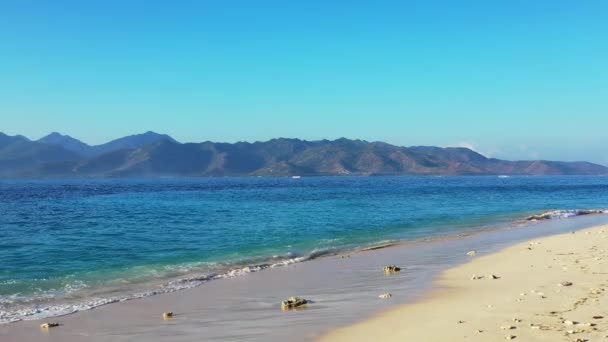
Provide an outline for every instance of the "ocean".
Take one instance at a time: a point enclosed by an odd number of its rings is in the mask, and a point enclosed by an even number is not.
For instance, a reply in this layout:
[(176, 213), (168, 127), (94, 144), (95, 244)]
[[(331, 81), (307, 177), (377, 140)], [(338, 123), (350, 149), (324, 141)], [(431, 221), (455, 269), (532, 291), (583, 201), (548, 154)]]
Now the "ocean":
[(60, 315), (88, 309), (105, 304), (199, 286), (218, 278), (242, 276), (268, 268), (302, 262), (321, 256), (399, 241), (435, 238), (490, 230), (517, 223), (529, 215), (552, 210), (561, 210), (557, 218), (572, 215), (568, 210), (584, 208), (608, 208), (608, 177), (584, 176), (562, 176), (506, 177), (486, 176), (426, 177), (358, 177), (244, 178), (135, 179), (15, 180), (0, 180), (0, 323)]

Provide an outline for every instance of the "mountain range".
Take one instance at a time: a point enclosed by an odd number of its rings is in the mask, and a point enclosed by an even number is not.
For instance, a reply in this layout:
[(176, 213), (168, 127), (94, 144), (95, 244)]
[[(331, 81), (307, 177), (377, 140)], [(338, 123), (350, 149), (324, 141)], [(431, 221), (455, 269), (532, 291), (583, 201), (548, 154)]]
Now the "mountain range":
[(508, 161), (486, 157), (470, 149), (457, 147), (432, 147), (428, 146), (402, 147), (385, 143), (346, 139), (310, 141), (281, 138), (260, 142), (217, 143), (213, 142), (191, 143), (181, 143), (167, 135), (150, 132), (120, 138), (101, 145), (91, 146), (67, 135), (54, 132), (36, 141), (30, 140), (23, 136), (9, 136), (0, 132), (0, 177), (11, 178), (26, 177), (30, 178), (47, 177), (144, 177), (177, 176), (325, 176), (352, 175), (364, 176), (377, 175), (608, 175), (608, 167), (587, 162), (566, 162), (537, 160), (527, 161)]

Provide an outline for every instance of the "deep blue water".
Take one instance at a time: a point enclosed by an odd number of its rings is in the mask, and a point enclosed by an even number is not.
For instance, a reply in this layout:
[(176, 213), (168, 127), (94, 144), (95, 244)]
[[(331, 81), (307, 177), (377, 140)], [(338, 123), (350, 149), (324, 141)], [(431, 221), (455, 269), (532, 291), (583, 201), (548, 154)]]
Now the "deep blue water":
[[(159, 287), (163, 284), (180, 287), (205, 279), (202, 275), (219, 274), (244, 266), (274, 264), (325, 252), (364, 246), (387, 240), (413, 239), (492, 227), (534, 213), (551, 209), (608, 208), (608, 177), (518, 177), (502, 178), (488, 177), (414, 177), (242, 178), (80, 180), (0, 181), (0, 322), (85, 308)], [(195, 277), (189, 282), (175, 282), (171, 279)]]

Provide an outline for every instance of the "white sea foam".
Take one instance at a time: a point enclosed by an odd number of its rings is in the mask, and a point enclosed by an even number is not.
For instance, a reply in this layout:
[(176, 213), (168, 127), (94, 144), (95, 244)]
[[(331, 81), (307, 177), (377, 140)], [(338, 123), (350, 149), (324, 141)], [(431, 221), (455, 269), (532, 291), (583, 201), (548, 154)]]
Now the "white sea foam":
[[(60, 304), (43, 304), (39, 302), (49, 302), (59, 293), (55, 291), (45, 291), (38, 293), (34, 296), (24, 297), (17, 294), (10, 296), (0, 296), (0, 323), (9, 323), (24, 320), (32, 320), (44, 318), (61, 316), (81, 311), (89, 310), (103, 305), (147, 297), (159, 294), (168, 293), (200, 286), (210, 281), (225, 278), (241, 276), (269, 268), (289, 265), (309, 260), (332, 252), (332, 249), (318, 249), (305, 256), (293, 257), (292, 252), (287, 255), (291, 257), (274, 256), (273, 259), (282, 259), (273, 263), (263, 263), (255, 265), (232, 267), (221, 273), (212, 273), (196, 275), (169, 281), (156, 289), (118, 296), (100, 298), (94, 297), (74, 303)], [(204, 264), (209, 267), (209, 263), (194, 263), (187, 265), (165, 266), (166, 271), (172, 272), (178, 270), (185, 273), (188, 269), (197, 268)], [(78, 281), (65, 286), (62, 290), (63, 295), (69, 294), (88, 287), (84, 282)], [(19, 304), (17, 308), (2, 309), (18, 302)]]
[(543, 220), (550, 219), (561, 219), (573, 217), (577, 216), (599, 214), (608, 214), (608, 209), (570, 209), (566, 210), (555, 210), (546, 212), (539, 214), (533, 215), (526, 218), (526, 220), (531, 221)]

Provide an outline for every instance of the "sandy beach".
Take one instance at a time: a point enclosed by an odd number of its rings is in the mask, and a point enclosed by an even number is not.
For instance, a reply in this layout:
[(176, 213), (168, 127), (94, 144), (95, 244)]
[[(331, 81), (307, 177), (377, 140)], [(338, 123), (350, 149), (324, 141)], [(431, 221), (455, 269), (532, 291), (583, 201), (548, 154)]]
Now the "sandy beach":
[(604, 225), (584, 230), (537, 239), (518, 244), (487, 256), (471, 256), (471, 261), (443, 272), (436, 282), (437, 289), (414, 304), (400, 306), (361, 323), (334, 331), (323, 337), (321, 341), (490, 341), (509, 340), (532, 341), (594, 341), (606, 339), (608, 332), (608, 298), (605, 291), (608, 287), (608, 226)]

